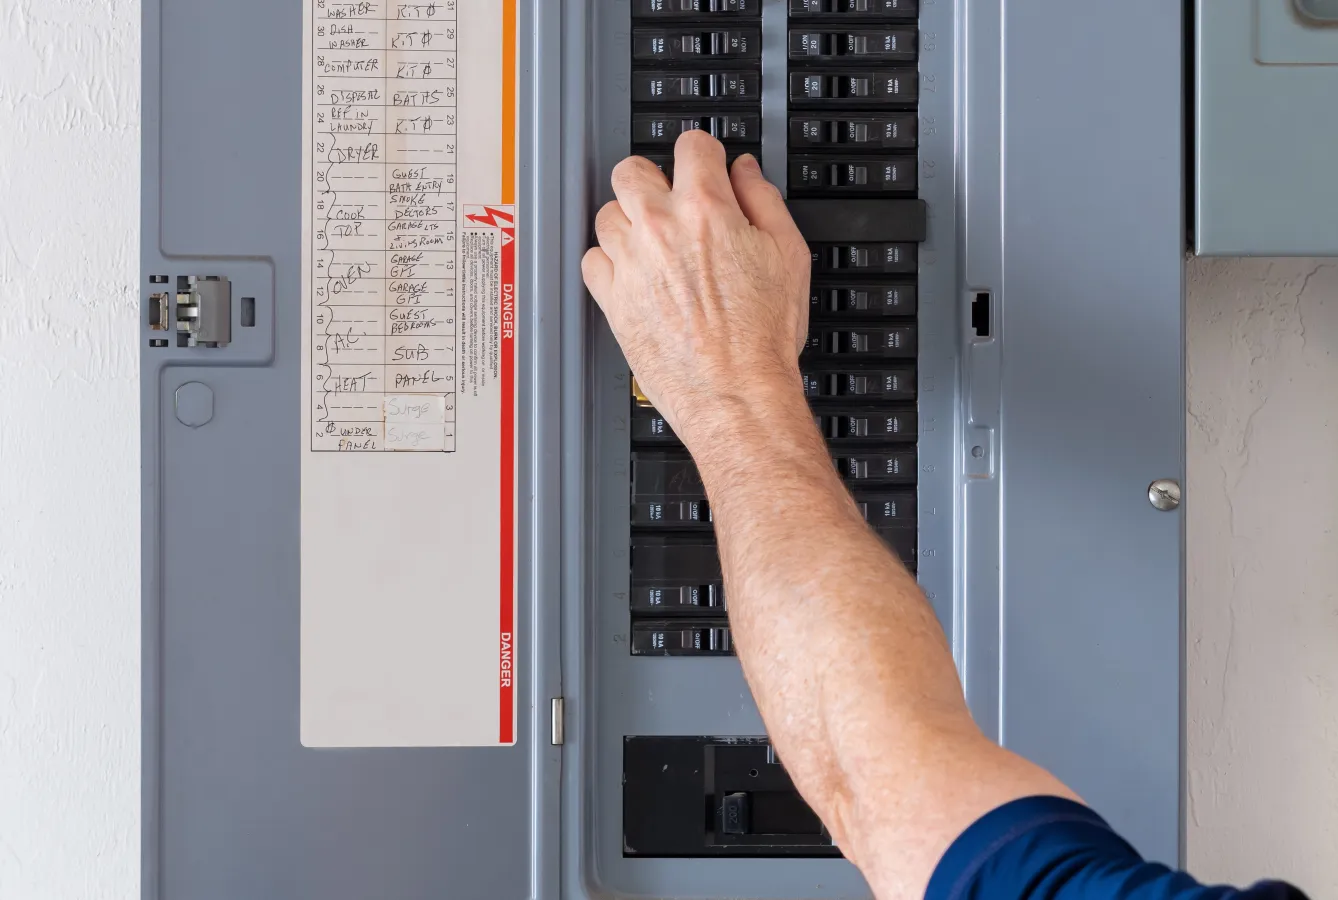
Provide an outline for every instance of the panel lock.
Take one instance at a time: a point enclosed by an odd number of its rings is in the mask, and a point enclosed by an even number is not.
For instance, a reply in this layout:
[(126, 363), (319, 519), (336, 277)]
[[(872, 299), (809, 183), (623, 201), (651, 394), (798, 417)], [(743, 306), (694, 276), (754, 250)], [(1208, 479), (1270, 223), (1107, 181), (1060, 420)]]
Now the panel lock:
[[(220, 276), (183, 276), (178, 278), (175, 323), (178, 346), (191, 347), (201, 346), (216, 348), (226, 347), (231, 341), (231, 285), (227, 278)], [(158, 300), (160, 321), (166, 321), (164, 298)], [(167, 295), (156, 295), (161, 298)]]

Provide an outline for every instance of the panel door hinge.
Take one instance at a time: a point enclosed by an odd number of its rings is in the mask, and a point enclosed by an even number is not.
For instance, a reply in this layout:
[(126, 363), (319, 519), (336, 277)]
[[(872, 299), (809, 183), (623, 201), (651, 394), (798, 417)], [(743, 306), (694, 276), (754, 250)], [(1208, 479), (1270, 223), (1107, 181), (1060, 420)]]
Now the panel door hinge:
[(551, 744), (555, 746), (562, 746), (564, 742), (564, 731), (565, 727), (564, 714), (564, 698), (558, 697), (551, 700)]

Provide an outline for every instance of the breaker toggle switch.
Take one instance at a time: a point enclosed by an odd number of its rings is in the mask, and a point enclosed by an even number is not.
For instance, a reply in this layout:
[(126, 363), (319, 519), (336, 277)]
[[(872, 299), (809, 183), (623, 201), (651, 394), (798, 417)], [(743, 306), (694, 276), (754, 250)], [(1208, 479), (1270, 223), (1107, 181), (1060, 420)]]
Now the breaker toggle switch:
[(882, 62), (912, 62), (916, 59), (915, 32), (908, 30), (868, 30), (852, 31), (816, 30), (790, 31), (790, 57), (797, 60), (808, 59), (834, 60), (843, 59), (874, 60)]
[(718, 656), (731, 655), (733, 651), (730, 627), (721, 624), (717, 622), (633, 621), (632, 626), (632, 654), (652, 656)]
[(914, 273), (916, 269), (916, 245), (911, 243), (877, 243), (829, 244), (810, 244), (811, 255), (815, 271), (856, 275), (865, 274), (893, 274)]
[(791, 0), (790, 11), (792, 16), (801, 18), (808, 16), (840, 15), (852, 17), (884, 17), (914, 18), (918, 13), (918, 0)]
[(914, 103), (918, 94), (918, 73), (912, 69), (881, 72), (842, 72), (838, 71), (795, 73), (790, 75), (789, 90), (791, 102), (804, 105), (837, 103), (843, 105), (891, 105)]
[(845, 160), (810, 158), (792, 158), (790, 165), (790, 185), (797, 189), (830, 191), (842, 193), (865, 192), (910, 192), (916, 188), (916, 161), (911, 157), (864, 158)]
[(792, 145), (808, 145), (815, 148), (824, 147), (855, 149), (913, 149), (917, 144), (916, 115), (907, 113), (875, 117), (797, 117), (791, 119), (790, 136)]
[(842, 455), (834, 458), (834, 464), (839, 473), (847, 480), (861, 482), (890, 481), (914, 481), (916, 474), (916, 453), (912, 450), (898, 452)]
[(740, 792), (723, 795), (719, 814), (719, 827), (720, 833), (730, 835), (747, 835), (751, 829), (751, 807), (749, 794)]
[(916, 520), (916, 505), (914, 493), (904, 492), (890, 493), (873, 493), (857, 492), (854, 499), (857, 507), (867, 522), (875, 528), (913, 525)]
[(632, 510), (632, 521), (634, 525), (658, 526), (665, 527), (703, 525), (710, 524), (712, 520), (709, 505), (704, 499), (678, 499), (668, 500), (660, 499), (634, 502)]
[(761, 34), (756, 30), (742, 30), (691, 32), (645, 29), (635, 29), (633, 35), (633, 58), (644, 60), (686, 60), (723, 57), (744, 59), (757, 58)]
[(815, 372), (803, 372), (802, 379), (805, 395), (811, 398), (824, 397), (862, 397), (876, 399), (912, 399), (915, 394), (915, 383), (912, 369), (891, 369)]
[(753, 71), (700, 73), (637, 72), (633, 74), (632, 99), (637, 102), (666, 103), (703, 100), (722, 101), (757, 101), (760, 96), (760, 73)]
[(877, 440), (898, 440), (914, 438), (916, 430), (915, 415), (911, 412), (872, 410), (844, 413), (825, 413), (816, 415), (814, 420), (824, 437), (834, 442)]
[(863, 327), (847, 329), (815, 329), (808, 337), (805, 350), (827, 355), (897, 357), (913, 356), (916, 350), (916, 334), (913, 326), (890, 327)]
[(658, 18), (667, 18), (710, 14), (731, 15), (754, 15), (760, 12), (760, 0), (636, 0), (633, 7), (633, 15), (637, 17)]
[(672, 144), (681, 134), (695, 130), (701, 130), (724, 142), (756, 140), (759, 133), (760, 117), (754, 114), (708, 114), (687, 116), (661, 115), (640, 115), (633, 118), (633, 143)]
[(703, 584), (697, 585), (663, 586), (643, 586), (634, 588), (632, 610), (638, 612), (648, 612), (659, 615), (675, 612), (701, 613), (714, 610), (725, 611), (726, 607), (722, 584)]
[(815, 285), (810, 292), (810, 311), (813, 316), (832, 315), (913, 315), (916, 309), (917, 293), (915, 284), (886, 284), (882, 285), (857, 285), (838, 287)]

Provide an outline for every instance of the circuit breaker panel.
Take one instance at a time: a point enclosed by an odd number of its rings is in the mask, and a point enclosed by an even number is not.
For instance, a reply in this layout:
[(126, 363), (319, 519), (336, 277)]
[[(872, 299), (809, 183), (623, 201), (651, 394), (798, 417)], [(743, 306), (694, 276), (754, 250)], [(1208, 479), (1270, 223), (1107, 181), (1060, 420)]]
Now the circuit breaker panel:
[[(684, 448), (643, 394), (581, 281), (580, 262), (618, 160), (642, 154), (673, 178), (673, 141), (687, 129), (711, 132), (733, 157), (750, 152), (782, 192), (811, 250), (810, 333), (800, 366), (815, 425), (870, 526), (914, 573), (950, 639), (971, 710), (986, 734), (1055, 771), (1152, 859), (1180, 860), (1181, 515), (1151, 488), (1183, 476), (1181, 268), (1184, 233), (1184, 22), (1179, 4), (1133, 0), (1116, 14), (1045, 0), (511, 0), (145, 0), (142, 315), (144, 590), (144, 898), (151, 900), (632, 897), (866, 898), (869, 889), (796, 790), (770, 743), (735, 654), (709, 499)], [(1136, 55), (1121, 23), (1140, 22)]]

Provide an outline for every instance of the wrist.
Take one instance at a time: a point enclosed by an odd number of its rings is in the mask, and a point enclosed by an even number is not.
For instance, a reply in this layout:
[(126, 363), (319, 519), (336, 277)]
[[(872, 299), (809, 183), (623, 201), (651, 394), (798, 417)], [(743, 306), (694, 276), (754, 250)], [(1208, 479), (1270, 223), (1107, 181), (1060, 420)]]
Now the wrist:
[(791, 365), (788, 370), (761, 375), (755, 373), (746, 381), (736, 382), (736, 387), (697, 395), (679, 410), (679, 421), (675, 426), (678, 435), (694, 458), (704, 478), (711, 482), (715, 469), (733, 467), (741, 457), (794, 464), (813, 454), (825, 459), (824, 446), (814, 425), (812, 413), (805, 398), (797, 365)]

